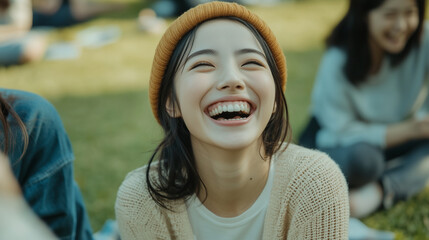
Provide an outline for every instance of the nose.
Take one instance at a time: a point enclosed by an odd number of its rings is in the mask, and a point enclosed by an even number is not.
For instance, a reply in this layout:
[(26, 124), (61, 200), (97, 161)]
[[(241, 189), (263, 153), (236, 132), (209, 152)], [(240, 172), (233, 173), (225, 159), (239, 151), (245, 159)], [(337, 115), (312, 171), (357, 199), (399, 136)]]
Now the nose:
[(239, 70), (234, 64), (230, 64), (230, 67), (224, 68), (224, 72), (220, 75), (217, 87), (218, 90), (227, 90), (232, 91), (243, 90), (245, 89), (245, 85), (243, 77)]
[(400, 16), (396, 19), (395, 24), (395, 29), (400, 32), (406, 31), (406, 30), (408, 26), (408, 19), (404, 16)]

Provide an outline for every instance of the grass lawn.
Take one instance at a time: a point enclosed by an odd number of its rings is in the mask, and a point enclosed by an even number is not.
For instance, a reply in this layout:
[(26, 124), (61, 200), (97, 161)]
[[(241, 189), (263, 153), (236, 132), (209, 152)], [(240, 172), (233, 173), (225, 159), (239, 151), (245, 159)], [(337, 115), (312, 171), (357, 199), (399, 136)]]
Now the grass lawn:
[[(0, 87), (23, 89), (38, 93), (51, 101), (57, 108), (63, 120), (72, 142), (76, 156), (75, 167), (75, 176), (81, 187), (94, 230), (98, 231), (106, 219), (114, 217), (114, 203), (117, 190), (127, 172), (145, 164), (154, 148), (161, 138), (162, 132), (153, 117), (148, 103), (147, 88), (154, 50), (160, 36), (139, 32), (136, 23), (137, 12), (147, 3), (136, 0), (115, 0), (128, 2), (131, 6), (125, 13), (114, 14), (72, 27), (53, 31), (50, 35), (51, 41), (72, 41), (77, 32), (91, 26), (118, 26), (122, 33), (120, 40), (113, 44), (97, 49), (83, 49), (80, 57), (74, 60), (60, 61), (45, 61), (23, 66), (0, 68)], [(293, 130), (295, 140), (307, 120), (313, 81), (323, 49), (323, 40), (331, 28), (343, 14), (347, 4), (345, 0), (308, 0), (295, 3), (283, 3), (275, 7), (253, 7), (252, 9), (268, 22), (277, 36), (286, 54), (288, 65), (288, 81), (286, 95), (289, 105)], [(429, 188), (408, 202), (401, 202), (388, 211), (382, 211), (363, 220), (371, 227), (395, 231), (398, 239), (429, 239)]]

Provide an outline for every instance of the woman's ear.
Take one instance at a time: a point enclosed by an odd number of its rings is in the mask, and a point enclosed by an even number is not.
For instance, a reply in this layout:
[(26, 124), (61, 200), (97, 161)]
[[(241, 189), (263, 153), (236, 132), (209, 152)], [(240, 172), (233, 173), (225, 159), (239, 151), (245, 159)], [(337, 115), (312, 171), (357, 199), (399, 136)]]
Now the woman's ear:
[[(168, 98), (166, 102), (166, 110), (170, 117), (174, 118), (178, 118), (181, 117), (181, 113), (179, 109), (178, 108), (177, 104), (174, 104), (172, 100), (171, 102), (171, 98)], [(177, 106), (174, 106), (175, 105)]]

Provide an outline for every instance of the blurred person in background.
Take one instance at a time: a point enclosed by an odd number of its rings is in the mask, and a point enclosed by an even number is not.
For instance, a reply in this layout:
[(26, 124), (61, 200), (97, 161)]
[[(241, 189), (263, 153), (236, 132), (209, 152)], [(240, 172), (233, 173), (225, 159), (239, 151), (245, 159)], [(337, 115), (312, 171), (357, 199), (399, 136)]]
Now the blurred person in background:
[[(166, 24), (165, 18), (175, 18), (181, 15), (189, 9), (201, 4), (213, 1), (214, 0), (159, 0), (151, 4), (149, 8), (142, 9), (139, 13), (138, 19), (138, 23), (139, 29), (145, 32), (157, 34), (163, 33), (167, 27), (167, 22)], [(279, 0), (219, 0), (217, 1), (230, 2), (234, 2), (245, 5), (272, 5), (276, 4), (281, 1)]]
[(0, 149), (8, 156), (13, 174), (18, 182), (25, 200), (39, 218), (43, 220), (60, 240), (76, 239), (83, 240), (89, 240), (93, 239), (91, 228), (82, 197), (73, 175), (73, 164), (74, 156), (69, 139), (56, 109), (46, 100), (35, 94), (23, 91), (0, 88)]
[(138, 23), (139, 29), (145, 32), (151, 33), (160, 34), (164, 32), (167, 26), (165, 18), (175, 18), (179, 16), (185, 12), (189, 9), (201, 3), (208, 2), (212, 0), (159, 0), (151, 4), (149, 8), (142, 9), (139, 13), (138, 19)]
[(33, 16), (32, 26), (35, 27), (45, 26), (52, 27), (64, 27), (69, 26), (89, 20), (102, 14), (113, 12), (121, 11), (125, 9), (127, 5), (122, 3), (93, 1), (89, 0), (32, 0)]
[(47, 41), (42, 35), (34, 32), (29, 32), (32, 24), (32, 13), (30, 0), (0, 0), (0, 65), (12, 65), (26, 63), (42, 59), (45, 53), (47, 46)]
[(365, 217), (381, 208), (388, 209), (398, 201), (405, 200), (418, 193), (425, 187), (429, 176), (429, 102), (426, 97), (429, 73), (429, 24), (423, 20), (425, 15), (425, 0), (350, 0), (350, 6), (345, 16), (334, 29), (327, 40), (327, 49), (320, 64), (312, 96), (312, 118), (301, 136), (300, 143), (305, 146), (317, 148), (329, 154), (340, 166), (349, 184), (351, 216), (359, 218)]
[[(167, 25), (164, 19), (167, 18), (175, 18), (181, 15), (189, 9), (201, 4), (213, 1), (214, 0), (158, 0), (153, 3), (149, 8), (144, 8), (139, 12), (138, 23), (140, 30), (151, 33), (160, 34), (165, 30)], [(240, 3), (243, 1), (222, 0), (225, 2), (235, 2)]]

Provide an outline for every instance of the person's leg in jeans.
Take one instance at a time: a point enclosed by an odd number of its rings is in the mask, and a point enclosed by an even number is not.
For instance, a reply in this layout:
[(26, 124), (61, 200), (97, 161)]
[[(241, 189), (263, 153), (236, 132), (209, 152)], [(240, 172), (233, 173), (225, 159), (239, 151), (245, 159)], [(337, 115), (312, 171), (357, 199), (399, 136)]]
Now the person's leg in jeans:
[(385, 160), (383, 152), (381, 149), (366, 143), (357, 143), (349, 146), (332, 148), (320, 148), (320, 150), (328, 154), (339, 166), (345, 176), (350, 188), (358, 188), (370, 183), (378, 180), (382, 175), (385, 169)]
[(350, 200), (351, 216), (360, 218), (367, 215), (376, 210), (381, 204), (383, 195), (381, 186), (378, 181), (385, 171), (385, 158), (382, 149), (366, 143), (357, 143), (349, 146), (333, 148), (321, 148), (320, 150), (325, 152), (337, 163), (344, 174), (351, 190), (350, 191)]
[(388, 208), (398, 201), (405, 200), (420, 192), (427, 184), (429, 179), (429, 140), (424, 140), (422, 141), (415, 141), (387, 150), (386, 155), (388, 159), (394, 158), (400, 163), (395, 166), (386, 170), (381, 179), (385, 195), (383, 203), (384, 207)]
[[(384, 151), (374, 146), (364, 143), (359, 143), (346, 147), (319, 149), (330, 155), (332, 159), (338, 163), (346, 178), (351, 189), (350, 194), (351, 215), (358, 217), (366, 216), (376, 210), (382, 202), (384, 208), (389, 208), (395, 203), (401, 200), (405, 200), (422, 190), (427, 184), (429, 180), (429, 140), (424, 141), (413, 141)], [(398, 164), (390, 167), (392, 160)]]

